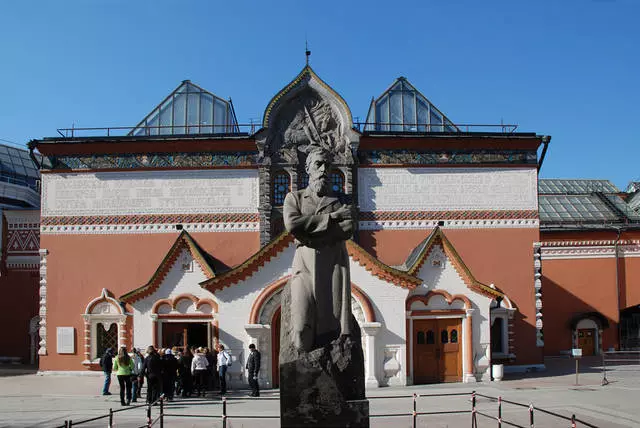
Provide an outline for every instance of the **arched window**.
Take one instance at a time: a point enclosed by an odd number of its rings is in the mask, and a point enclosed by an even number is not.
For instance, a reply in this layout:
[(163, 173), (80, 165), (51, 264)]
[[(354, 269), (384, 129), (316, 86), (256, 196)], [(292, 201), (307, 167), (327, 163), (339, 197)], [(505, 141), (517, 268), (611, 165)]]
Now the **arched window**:
[(337, 170), (332, 170), (330, 177), (331, 181), (332, 191), (338, 193), (344, 193), (344, 184), (345, 180), (344, 176), (341, 171)]
[(446, 329), (441, 331), (441, 342), (442, 344), (449, 343), (448, 336), (448, 332)]
[(308, 172), (304, 171), (299, 174), (298, 173), (299, 180), (298, 187), (300, 190), (305, 188), (308, 186), (309, 182), (309, 177)]
[(278, 206), (282, 206), (286, 195), (290, 190), (291, 185), (290, 180), (289, 174), (285, 171), (278, 171), (273, 178), (273, 205)]
[(98, 323), (96, 329), (96, 335), (97, 333), (96, 342), (97, 349), (96, 352), (96, 356), (99, 357), (103, 356), (106, 350), (106, 349), (110, 348), (114, 350), (114, 353), (118, 348), (118, 330), (116, 322), (108, 324), (109, 323)]
[(417, 344), (420, 345), (425, 344), (425, 336), (424, 332), (420, 331), (417, 334)]
[(428, 330), (426, 334), (426, 344), (434, 344), (435, 342), (435, 336), (433, 331), (432, 330)]
[(453, 343), (458, 343), (458, 333), (456, 329), (453, 329), (451, 332), (450, 338), (450, 342)]
[(491, 341), (491, 348), (492, 352), (499, 353), (504, 353), (503, 342), (503, 336), (504, 334), (503, 329), (504, 327), (502, 318), (496, 318), (492, 326), (490, 331)]

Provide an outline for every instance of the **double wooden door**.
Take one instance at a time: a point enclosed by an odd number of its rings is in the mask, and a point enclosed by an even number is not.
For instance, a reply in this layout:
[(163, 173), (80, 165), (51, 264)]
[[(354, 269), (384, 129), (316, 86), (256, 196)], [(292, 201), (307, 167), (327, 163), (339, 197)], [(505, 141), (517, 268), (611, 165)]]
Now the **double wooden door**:
[(591, 356), (595, 354), (595, 343), (596, 333), (595, 329), (578, 329), (578, 348), (582, 348), (582, 356)]
[(413, 357), (413, 378), (414, 384), (445, 382), (460, 382), (462, 377), (461, 357), (462, 349), (460, 345), (461, 339), (461, 319), (426, 319), (413, 321), (413, 335), (412, 339)]

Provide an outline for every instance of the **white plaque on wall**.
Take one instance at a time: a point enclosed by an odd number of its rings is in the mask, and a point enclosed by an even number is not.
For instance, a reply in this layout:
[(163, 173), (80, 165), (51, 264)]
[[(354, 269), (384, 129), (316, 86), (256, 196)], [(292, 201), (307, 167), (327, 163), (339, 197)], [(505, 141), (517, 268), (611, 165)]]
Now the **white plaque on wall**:
[(258, 210), (258, 171), (253, 169), (236, 170), (159, 171), (100, 172), (47, 174), (42, 175), (42, 216), (90, 216), (113, 215), (155, 214), (254, 213)]
[(75, 340), (74, 327), (57, 327), (57, 354), (75, 354)]
[(535, 168), (359, 168), (358, 173), (359, 204), (362, 211), (441, 211), (464, 210), (537, 210), (537, 172)]

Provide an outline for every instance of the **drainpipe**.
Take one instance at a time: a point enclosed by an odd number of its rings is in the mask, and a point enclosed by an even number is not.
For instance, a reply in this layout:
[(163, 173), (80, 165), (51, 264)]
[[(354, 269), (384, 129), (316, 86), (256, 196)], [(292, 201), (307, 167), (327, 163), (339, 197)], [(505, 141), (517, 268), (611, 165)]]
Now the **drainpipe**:
[(40, 171), (41, 166), (36, 157), (34, 154), (35, 145), (37, 141), (38, 140), (30, 140), (27, 145), (29, 149), (29, 155), (31, 159)]
[(619, 269), (619, 243), (621, 236), (622, 229), (618, 227), (619, 228), (615, 228), (617, 234), (616, 239), (614, 244), (615, 258), (615, 278), (617, 298), (617, 317), (618, 343), (618, 350), (621, 350), (622, 345), (621, 322), (621, 318), (620, 314), (621, 308), (620, 290)]
[(544, 145), (540, 158), (537, 168), (538, 172), (539, 172), (543, 163), (551, 138), (551, 136), (547, 135), (546, 136), (542, 136), (541, 140)]

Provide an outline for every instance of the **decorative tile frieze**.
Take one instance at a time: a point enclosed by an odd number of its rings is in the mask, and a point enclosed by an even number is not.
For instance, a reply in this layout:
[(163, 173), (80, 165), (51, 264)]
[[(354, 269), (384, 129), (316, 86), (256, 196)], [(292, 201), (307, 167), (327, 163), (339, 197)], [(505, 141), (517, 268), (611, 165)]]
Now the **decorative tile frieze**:
[(514, 164), (535, 165), (537, 162), (537, 155), (535, 151), (509, 150), (446, 150), (428, 151), (406, 150), (372, 150), (370, 151), (360, 151), (358, 155), (361, 165), (434, 165), (449, 164), (453, 165), (464, 164), (506, 164), (510, 165)]
[(178, 214), (156, 215), (133, 215), (111, 216), (56, 216), (42, 217), (41, 226), (97, 225), (132, 225), (155, 224), (167, 224), (171, 225), (175, 224), (196, 223), (236, 223), (259, 222), (259, 217), (257, 213), (227, 213), (223, 214)]
[(453, 220), (476, 220), (499, 219), (538, 219), (537, 211), (533, 210), (460, 210), (458, 211), (377, 211), (361, 212), (358, 218), (362, 221), (398, 221)]
[(182, 152), (180, 153), (157, 153), (135, 154), (96, 154), (85, 156), (81, 155), (47, 156), (43, 164), (53, 170), (90, 170), (115, 169), (175, 168), (199, 168), (222, 167), (243, 167), (257, 165), (257, 152)]

